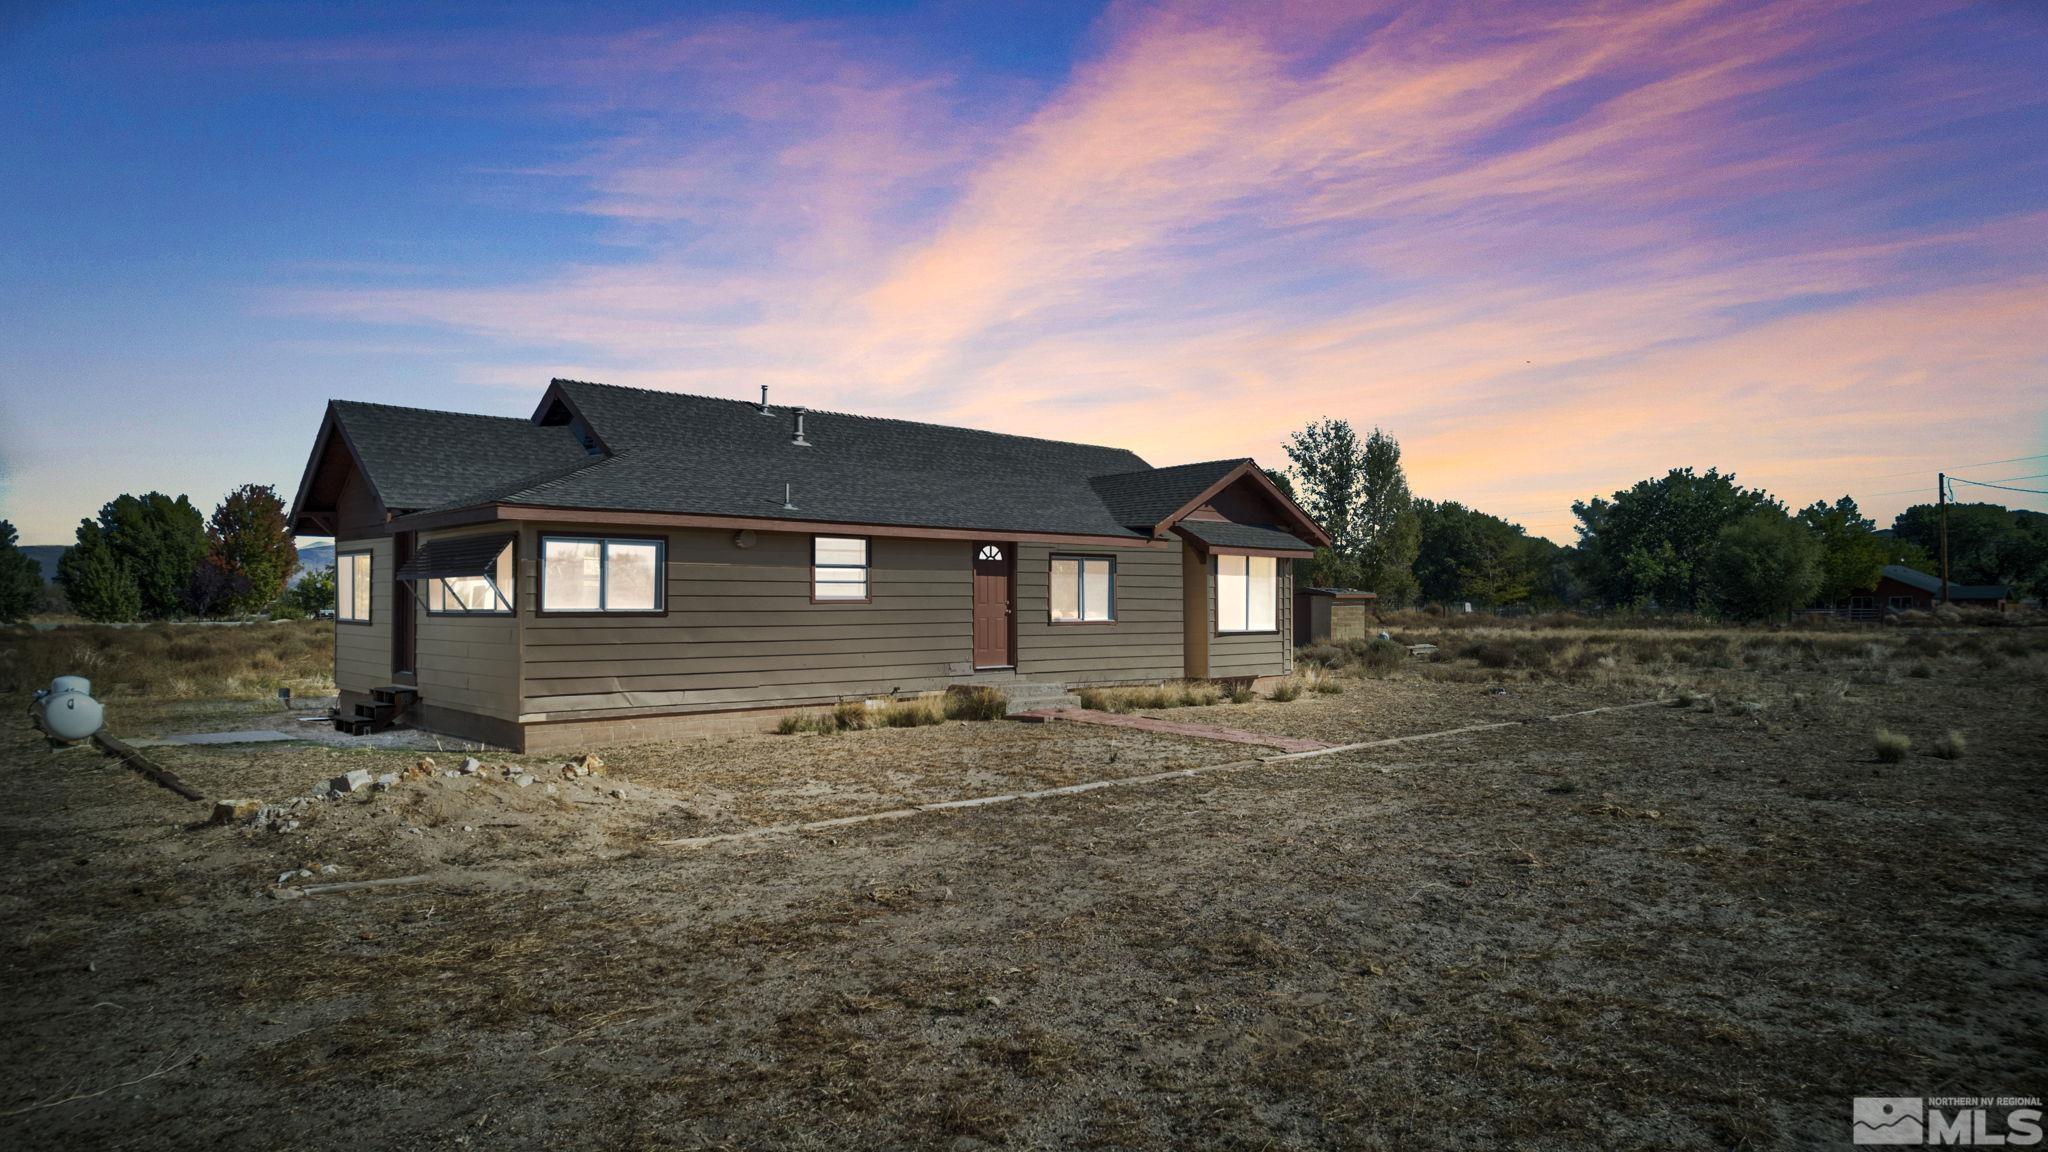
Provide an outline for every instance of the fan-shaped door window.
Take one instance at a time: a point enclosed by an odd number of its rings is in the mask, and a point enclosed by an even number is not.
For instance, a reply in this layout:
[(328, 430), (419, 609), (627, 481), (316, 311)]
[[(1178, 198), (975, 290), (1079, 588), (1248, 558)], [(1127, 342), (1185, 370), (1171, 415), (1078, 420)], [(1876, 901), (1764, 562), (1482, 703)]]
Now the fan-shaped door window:
[(1002, 550), (996, 545), (984, 545), (977, 554), (977, 559), (989, 561), (1002, 561), (1004, 557)]

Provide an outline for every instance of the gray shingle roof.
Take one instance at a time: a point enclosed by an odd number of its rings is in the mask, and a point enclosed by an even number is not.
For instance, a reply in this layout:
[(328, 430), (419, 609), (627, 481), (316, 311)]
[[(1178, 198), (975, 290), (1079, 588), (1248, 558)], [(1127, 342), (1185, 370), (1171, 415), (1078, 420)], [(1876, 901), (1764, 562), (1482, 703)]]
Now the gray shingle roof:
[[(1903, 565), (1887, 565), (1882, 569), (1881, 576), (1939, 595), (1941, 588), (1940, 578)], [(1949, 586), (1949, 596), (1951, 600), (1998, 600), (2010, 598), (2008, 587), (2001, 585), (1974, 586), (1951, 582)]]
[(590, 462), (590, 456), (567, 427), (542, 427), (527, 419), (460, 413), (351, 401), (334, 401), (333, 410), (362, 459), (366, 472), (388, 507), (395, 511), (426, 509), (461, 501), (544, 471)]
[(1193, 463), (1096, 477), (1091, 485), (1121, 524), (1148, 528), (1163, 521), (1245, 461), (1241, 458)]
[(516, 541), (517, 533), (495, 533), (436, 539), (423, 544), (410, 560), (397, 571), (396, 578), (401, 581), (450, 577), (494, 575), (499, 555)]
[(1180, 521), (1176, 528), (1212, 547), (1263, 549), (1268, 550), (1313, 550), (1314, 546), (1277, 527), (1192, 519)]
[[(394, 510), (450, 510), (498, 503), (570, 510), (610, 510), (893, 526), (1139, 538), (1243, 461), (1216, 461), (1156, 470), (1128, 450), (908, 421), (816, 411), (804, 414), (806, 446), (792, 444), (793, 410), (782, 406), (763, 416), (752, 402), (560, 380), (552, 390), (584, 419), (607, 454), (591, 456), (568, 425), (342, 402), (335, 406), (377, 487)], [(1264, 547), (1304, 547), (1291, 536)]]

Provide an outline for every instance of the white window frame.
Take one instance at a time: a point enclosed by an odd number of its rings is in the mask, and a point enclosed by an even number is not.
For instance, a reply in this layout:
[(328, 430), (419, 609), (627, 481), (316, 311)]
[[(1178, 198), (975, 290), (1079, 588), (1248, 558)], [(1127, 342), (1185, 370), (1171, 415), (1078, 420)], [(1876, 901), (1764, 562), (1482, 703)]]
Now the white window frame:
[[(1048, 559), (1048, 619), (1051, 624), (1062, 626), (1108, 624), (1116, 623), (1116, 563), (1114, 557), (1082, 554), (1053, 554)], [(1058, 579), (1055, 570), (1060, 561), (1073, 562), (1076, 566), (1074, 575), (1076, 615), (1072, 619), (1059, 616), (1055, 608), (1054, 581)], [(1102, 616), (1090, 616), (1092, 607), (1087, 595), (1089, 566), (1099, 566), (1104, 570), (1107, 593)]]
[[(1250, 635), (1277, 634), (1280, 628), (1279, 599), (1281, 582), (1277, 557), (1236, 554), (1219, 554), (1215, 557), (1216, 631), (1218, 635), (1235, 634)], [(1260, 603), (1257, 591), (1261, 583), (1270, 580), (1270, 595), (1266, 600), (1272, 616), (1270, 626), (1254, 626), (1253, 605)], [(1239, 611), (1231, 612), (1225, 593), (1225, 577), (1232, 574), (1242, 586), (1242, 600), (1235, 606)], [(1226, 567), (1234, 567), (1240, 570), (1233, 574), (1225, 572)], [(1262, 565), (1267, 569), (1263, 576), (1257, 571)]]
[[(666, 539), (662, 537), (609, 537), (551, 533), (540, 535), (536, 568), (538, 584), (537, 612), (541, 615), (560, 616), (599, 616), (665, 615), (666, 611)], [(599, 545), (599, 590), (598, 607), (548, 608), (548, 583), (547, 579), (548, 545), (552, 542)], [(614, 545), (642, 547), (651, 545), (655, 548), (652, 607), (610, 607), (609, 571), (611, 566), (611, 550)]]
[[(863, 604), (872, 602), (873, 588), (872, 584), (873, 548), (871, 538), (861, 537), (816, 535), (812, 539), (811, 601), (815, 604)], [(819, 559), (819, 546), (827, 542), (838, 544), (859, 544), (863, 560), (858, 564), (839, 563), (822, 563)], [(844, 573), (858, 570), (860, 596), (820, 595), (821, 589), (828, 587), (843, 589), (855, 587), (854, 581), (842, 580), (825, 581), (820, 578), (824, 572)]]
[[(370, 550), (338, 551), (336, 555), (336, 595), (335, 618), (338, 623), (371, 625), (374, 585), (374, 552)], [(357, 600), (361, 601), (362, 611), (358, 615), (355, 610)], [(359, 573), (356, 567), (356, 561), (361, 561)]]

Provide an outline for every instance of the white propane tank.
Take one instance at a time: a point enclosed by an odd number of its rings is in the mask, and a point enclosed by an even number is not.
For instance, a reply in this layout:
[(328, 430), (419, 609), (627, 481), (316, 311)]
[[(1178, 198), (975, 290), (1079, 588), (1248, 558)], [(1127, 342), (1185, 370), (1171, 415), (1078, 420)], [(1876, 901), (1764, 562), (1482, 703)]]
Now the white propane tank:
[(69, 742), (85, 740), (101, 729), (104, 719), (102, 706), (90, 696), (90, 681), (79, 676), (60, 676), (53, 680), (50, 688), (36, 693), (31, 709), (34, 724), (51, 738)]

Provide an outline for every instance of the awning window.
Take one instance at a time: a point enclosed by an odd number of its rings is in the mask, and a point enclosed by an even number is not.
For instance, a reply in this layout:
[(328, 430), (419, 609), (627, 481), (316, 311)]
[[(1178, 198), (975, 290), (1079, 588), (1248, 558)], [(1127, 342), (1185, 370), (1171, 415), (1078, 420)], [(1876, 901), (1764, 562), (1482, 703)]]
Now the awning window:
[(397, 573), (397, 579), (409, 583), (430, 614), (511, 614), (514, 610), (514, 533), (443, 538), (426, 542)]

